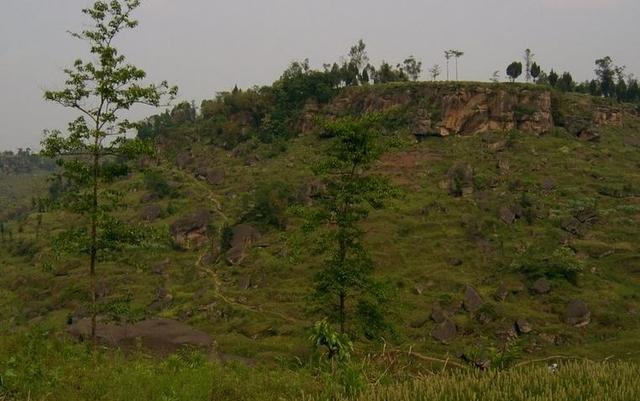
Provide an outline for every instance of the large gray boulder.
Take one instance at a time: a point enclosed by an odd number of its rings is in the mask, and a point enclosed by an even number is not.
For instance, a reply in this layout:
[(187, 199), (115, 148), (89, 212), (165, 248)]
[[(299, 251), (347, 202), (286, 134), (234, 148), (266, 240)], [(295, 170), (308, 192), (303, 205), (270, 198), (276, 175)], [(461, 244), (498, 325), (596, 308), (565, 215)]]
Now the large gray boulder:
[(588, 325), (591, 320), (591, 313), (585, 302), (581, 300), (576, 299), (569, 302), (565, 309), (564, 316), (564, 322), (572, 326), (578, 327), (582, 327)]
[(464, 297), (464, 301), (463, 305), (466, 311), (471, 312), (475, 312), (480, 309), (484, 302), (482, 298), (476, 289), (468, 285), (465, 290)]
[(431, 334), (433, 338), (440, 342), (445, 344), (449, 343), (454, 340), (457, 336), (457, 328), (455, 322), (449, 319), (446, 319), (441, 323), (433, 330)]

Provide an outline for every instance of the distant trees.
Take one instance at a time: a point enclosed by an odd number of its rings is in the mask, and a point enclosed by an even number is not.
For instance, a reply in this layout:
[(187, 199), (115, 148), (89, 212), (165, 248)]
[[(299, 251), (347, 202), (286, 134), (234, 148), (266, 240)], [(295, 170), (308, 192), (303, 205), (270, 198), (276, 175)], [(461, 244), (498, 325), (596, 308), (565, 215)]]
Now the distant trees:
[(520, 62), (514, 61), (507, 67), (506, 72), (507, 76), (509, 76), (511, 80), (511, 82), (515, 82), (515, 81), (522, 73), (522, 63)]
[(452, 53), (454, 58), (455, 58), (455, 65), (456, 77), (456, 81), (458, 81), (458, 59), (464, 55), (464, 52), (463, 52), (459, 50), (451, 50)]
[(374, 83), (379, 84), (394, 82), (408, 81), (408, 77), (401, 68), (394, 68), (392, 65), (385, 61), (383, 61), (378, 69), (373, 73), (373, 77)]
[(455, 66), (456, 82), (458, 79), (458, 59), (464, 55), (464, 52), (463, 52), (459, 50), (452, 49), (448, 49), (450, 50), (445, 50), (444, 53), (446, 61), (446, 73), (447, 81), (449, 81), (450, 80), (449, 75), (449, 61), (451, 58), (455, 58)]
[(403, 61), (403, 64), (398, 66), (397, 68), (406, 74), (410, 80), (414, 81), (418, 80), (422, 71), (422, 61), (417, 61), (413, 55), (411, 55)]
[(535, 62), (534, 61), (531, 65), (530, 70), (530, 76), (534, 79), (532, 80), (537, 81), (542, 71), (540, 66)]
[(383, 312), (386, 296), (383, 286), (373, 278), (374, 264), (363, 243), (364, 232), (361, 225), (367, 217), (371, 208), (382, 208), (384, 199), (392, 195), (392, 190), (386, 180), (369, 172), (381, 153), (376, 117), (369, 115), (361, 118), (344, 118), (325, 125), (326, 135), (333, 138), (325, 160), (317, 166), (316, 173), (323, 178), (327, 191), (318, 201), (308, 220), (308, 228), (313, 229), (323, 229), (323, 248), (327, 255), (324, 265), (315, 278), (314, 298), (320, 310), (326, 314), (331, 322), (338, 324), (341, 333), (345, 333), (353, 319), (367, 337), (374, 338), (388, 326)]
[(548, 78), (548, 83), (553, 87), (555, 87), (558, 81), (559, 77), (557, 73), (552, 69), (549, 73)]
[(439, 76), (440, 76), (441, 72), (441, 70), (440, 65), (436, 64), (435, 64), (428, 71), (432, 81), (436, 81)]
[(606, 97), (611, 97), (615, 95), (615, 85), (614, 81), (615, 73), (615, 68), (613, 65), (613, 60), (608, 56), (604, 57), (595, 61), (596, 66), (595, 73), (599, 81), (600, 89), (601, 94)]
[(554, 86), (558, 89), (562, 91), (567, 92), (573, 91), (575, 85), (572, 76), (569, 72), (564, 72), (560, 78), (559, 78)]
[(446, 80), (448, 81), (450, 80), (449, 69), (449, 61), (453, 56), (453, 54), (451, 50), (446, 50), (444, 51), (444, 55), (446, 62)]
[(114, 39), (122, 32), (137, 27), (137, 21), (131, 18), (131, 14), (140, 4), (139, 0), (115, 0), (110, 2), (98, 1), (82, 12), (91, 19), (92, 24), (80, 33), (73, 33), (72, 36), (88, 43), (90, 48), (91, 61), (76, 60), (72, 66), (64, 70), (67, 77), (64, 90), (45, 92), (45, 99), (54, 102), (79, 113), (78, 117), (69, 123), (67, 135), (59, 131), (46, 132), (42, 143), (44, 155), (56, 159), (62, 169), (62, 173), (74, 190), (61, 202), (68, 210), (85, 218), (74, 222), (73, 227), (56, 238), (59, 249), (88, 256), (92, 321), (91, 326), (91, 336), (95, 341), (97, 307), (96, 268), (99, 258), (126, 246), (134, 246), (142, 241), (143, 236), (132, 227), (119, 221), (112, 212), (120, 205), (120, 196), (104, 185), (128, 172), (121, 160), (151, 151), (140, 139), (132, 140), (126, 137), (127, 131), (135, 126), (120, 114), (139, 103), (158, 107), (165, 96), (171, 98), (177, 93), (177, 88), (170, 88), (166, 82), (156, 85), (141, 85), (146, 75), (144, 71), (126, 62), (126, 58), (113, 46)]

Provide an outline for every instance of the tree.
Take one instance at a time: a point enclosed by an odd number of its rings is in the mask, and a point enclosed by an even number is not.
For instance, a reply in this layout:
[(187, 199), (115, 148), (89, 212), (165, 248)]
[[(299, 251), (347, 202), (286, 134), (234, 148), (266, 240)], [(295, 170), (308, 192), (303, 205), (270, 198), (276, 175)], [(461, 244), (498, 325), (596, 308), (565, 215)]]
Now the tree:
[(512, 82), (516, 82), (515, 81), (522, 73), (522, 63), (518, 62), (512, 62), (507, 68), (506, 72), (509, 77), (510, 77), (511, 81)]
[(453, 55), (452, 51), (450, 50), (446, 50), (445, 49), (444, 54), (446, 61), (446, 80), (448, 81), (450, 80), (449, 75), (449, 61)]
[(349, 60), (348, 64), (350, 69), (357, 77), (360, 82), (364, 81), (362, 74), (363, 69), (369, 62), (369, 58), (366, 49), (366, 45), (361, 38), (355, 45), (350, 48), (349, 55)]
[(525, 80), (527, 83), (530, 82), (532, 77), (533, 77), (532, 70), (532, 66), (534, 54), (533, 53), (530, 49), (526, 49), (525, 52), (524, 58), (525, 64)]
[(628, 86), (624, 78), (620, 78), (617, 83), (616, 86), (616, 96), (617, 100), (621, 102), (629, 100), (628, 99)]
[(140, 4), (139, 0), (114, 0), (109, 2), (97, 1), (91, 6), (81, 11), (91, 19), (93, 23), (80, 33), (72, 33), (73, 37), (86, 42), (90, 47), (91, 61), (76, 60), (72, 66), (64, 70), (67, 77), (64, 90), (45, 92), (45, 100), (51, 101), (78, 112), (79, 117), (69, 123), (67, 135), (59, 131), (46, 131), (42, 143), (44, 155), (56, 159), (62, 170), (62, 174), (74, 191), (62, 202), (66, 208), (83, 218), (74, 223), (74, 228), (65, 232), (57, 239), (62, 249), (88, 256), (92, 313), (91, 337), (95, 341), (97, 307), (96, 280), (96, 265), (100, 258), (113, 251), (142, 242), (141, 233), (116, 219), (113, 212), (119, 204), (120, 195), (105, 186), (127, 172), (123, 159), (151, 152), (149, 145), (138, 139), (131, 140), (126, 137), (127, 131), (135, 126), (121, 115), (136, 104), (159, 106), (165, 95), (172, 99), (177, 92), (177, 88), (170, 88), (167, 83), (143, 85), (142, 81), (146, 76), (144, 71), (126, 62), (126, 58), (114, 46), (115, 39), (124, 31), (135, 28), (138, 23), (130, 15)]
[(432, 81), (436, 81), (438, 77), (441, 73), (441, 69), (439, 65), (438, 64), (434, 64), (429, 70), (429, 73), (432, 79)]
[(572, 76), (569, 72), (564, 72), (561, 77), (557, 80), (557, 82), (555, 86), (560, 90), (565, 92), (569, 92), (573, 91), (575, 86), (574, 83)]
[(640, 101), (640, 87), (638, 83), (638, 80), (634, 78), (629, 79), (629, 84), (627, 92), (628, 93), (627, 100), (629, 102), (635, 102)]
[(535, 62), (534, 61), (531, 65), (530, 70), (530, 74), (534, 81), (536, 82), (542, 71), (541, 72), (541, 67)]
[(606, 97), (610, 97), (614, 96), (615, 92), (615, 82), (614, 84), (615, 69), (613, 65), (613, 60), (608, 56), (604, 57), (595, 61), (596, 66), (595, 73), (598, 78), (600, 87), (600, 91), (602, 95)]
[(345, 332), (353, 314), (366, 337), (373, 338), (388, 326), (383, 312), (386, 296), (383, 286), (373, 278), (374, 264), (363, 244), (364, 230), (360, 227), (372, 208), (383, 208), (384, 200), (393, 194), (393, 190), (384, 178), (370, 174), (370, 170), (381, 154), (382, 147), (378, 144), (379, 134), (374, 128), (380, 124), (377, 116), (366, 115), (360, 118), (346, 118), (325, 124), (326, 135), (333, 138), (325, 159), (314, 169), (326, 184), (326, 192), (318, 201), (308, 220), (309, 229), (324, 229), (323, 251), (327, 254), (322, 270), (316, 275), (314, 299), (332, 323), (338, 323), (341, 334)]
[(464, 52), (457, 50), (450, 50), (450, 51), (454, 58), (455, 56), (455, 65), (456, 77), (456, 81), (458, 81), (458, 58), (459, 58), (464, 55)]
[(490, 81), (494, 83), (498, 83), (500, 80), (500, 74), (498, 70), (495, 70), (492, 74)]
[(373, 75), (374, 83), (381, 84), (381, 83), (398, 82), (407, 81), (408, 79), (407, 75), (400, 69), (396, 69), (386, 61), (383, 61), (377, 71)]
[(398, 69), (402, 70), (412, 81), (417, 81), (419, 78), (422, 71), (422, 61), (417, 61), (413, 55), (412, 55), (403, 61), (403, 64), (401, 68)]
[(548, 77), (549, 84), (553, 87), (555, 87), (558, 81), (559, 77), (557, 73), (552, 69), (549, 74)]

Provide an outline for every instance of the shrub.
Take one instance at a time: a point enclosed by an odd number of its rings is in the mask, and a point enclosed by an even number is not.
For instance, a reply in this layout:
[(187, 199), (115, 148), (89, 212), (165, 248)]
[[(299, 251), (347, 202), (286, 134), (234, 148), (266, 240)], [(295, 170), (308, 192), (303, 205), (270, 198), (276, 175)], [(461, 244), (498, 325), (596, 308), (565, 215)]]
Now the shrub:
[(176, 191), (167, 181), (164, 176), (162, 172), (158, 170), (146, 170), (144, 173), (144, 184), (147, 189), (156, 195), (161, 198), (172, 197), (176, 195)]

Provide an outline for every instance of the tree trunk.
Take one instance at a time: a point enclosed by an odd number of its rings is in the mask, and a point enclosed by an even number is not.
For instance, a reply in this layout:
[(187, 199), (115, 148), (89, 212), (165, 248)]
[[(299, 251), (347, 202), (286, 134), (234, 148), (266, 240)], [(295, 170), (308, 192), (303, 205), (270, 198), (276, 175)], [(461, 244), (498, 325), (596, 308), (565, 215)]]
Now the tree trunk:
[(97, 255), (97, 235), (98, 201), (99, 152), (98, 148), (99, 144), (99, 138), (96, 133), (95, 146), (93, 158), (93, 190), (92, 197), (91, 220), (91, 229), (90, 264), (90, 274), (91, 308), (91, 337), (94, 347), (96, 343), (97, 307), (96, 275), (95, 270)]
[(448, 58), (446, 62), (446, 66), (447, 74), (446, 72), (447, 80), (448, 82), (449, 80), (449, 59)]
[(458, 60), (457, 56), (455, 60), (456, 76), (456, 81), (458, 81)]
[(340, 291), (340, 308), (339, 312), (340, 330), (341, 334), (345, 334), (345, 307), (346, 295), (344, 291)]

